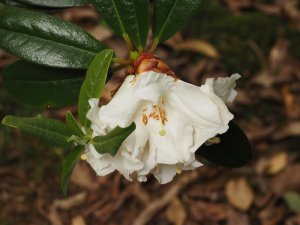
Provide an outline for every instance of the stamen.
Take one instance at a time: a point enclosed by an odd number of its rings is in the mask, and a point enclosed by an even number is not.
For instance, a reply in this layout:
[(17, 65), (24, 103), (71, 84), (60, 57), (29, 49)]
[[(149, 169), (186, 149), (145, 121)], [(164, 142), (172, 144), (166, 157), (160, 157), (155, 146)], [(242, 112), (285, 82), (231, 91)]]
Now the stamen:
[(178, 167), (176, 167), (176, 172), (177, 174), (181, 174), (182, 173), (182, 169)]
[(166, 130), (162, 127), (160, 131), (159, 132), (160, 137), (161, 136), (165, 136), (166, 134)]
[(80, 160), (86, 161), (88, 158), (86, 154), (82, 154), (80, 158), (82, 159)]
[(143, 122), (145, 126), (146, 126), (148, 122), (148, 118), (146, 114), (143, 114)]
[(222, 140), (218, 137), (213, 137), (215, 138), (208, 139), (207, 142), (211, 144), (219, 144), (221, 141)]

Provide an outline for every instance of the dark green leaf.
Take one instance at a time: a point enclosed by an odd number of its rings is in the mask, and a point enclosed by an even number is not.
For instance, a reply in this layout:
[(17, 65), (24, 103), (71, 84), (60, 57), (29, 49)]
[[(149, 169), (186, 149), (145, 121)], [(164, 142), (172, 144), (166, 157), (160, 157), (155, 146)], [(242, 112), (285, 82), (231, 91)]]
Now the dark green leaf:
[(63, 165), (62, 171), (61, 174), (61, 187), (64, 194), (66, 195), (68, 186), (69, 180), (76, 165), (79, 160), (84, 148), (84, 146), (76, 146), (75, 148), (71, 150), (69, 154), (67, 156)]
[(284, 195), (284, 198), (287, 204), (292, 211), (296, 213), (300, 213), (300, 197), (299, 193), (293, 192), (289, 192)]
[(135, 123), (132, 123), (129, 127), (123, 128), (118, 127), (114, 128), (111, 132), (104, 136), (98, 136), (93, 139), (93, 143), (95, 148), (100, 154), (104, 154), (107, 153), (112, 155), (113, 156), (115, 155), (126, 138), (134, 131), (136, 127)]
[(136, 48), (142, 50), (146, 44), (149, 28), (149, 1), (147, 0), (92, 0), (92, 2), (99, 11), (109, 26), (117, 33), (127, 39), (129, 38)]
[(153, 25), (153, 32), (154, 38), (156, 43), (163, 42), (170, 38), (181, 29), (198, 10), (202, 4), (203, 0), (155, 0), (154, 6)]
[(0, 4), (1, 3), (12, 6), (27, 7), (29, 6), (25, 5), (24, 5), (20, 3), (16, 0), (0, 0)]
[(3, 72), (4, 85), (11, 94), (19, 100), (27, 104), (44, 107), (61, 107), (77, 103), (81, 86), (84, 79), (85, 71), (83, 70), (62, 69), (46, 67), (37, 65), (23, 61), (19, 61), (8, 66)]
[(0, 18), (0, 48), (22, 59), (36, 63), (55, 67), (81, 69), (87, 67), (96, 54), (106, 47), (82, 29), (77, 26), (59, 19), (55, 17), (48, 15), (23, 9), (10, 7), (6, 7), (1, 11)]
[[(21, 4), (28, 5), (32, 7), (53, 8), (61, 8), (77, 6), (86, 5), (90, 2), (87, 0), (15, 0), (13, 1), (18, 2)], [(6, 0), (6, 2), (12, 2), (7, 0)]]
[(70, 144), (66, 141), (72, 134), (67, 126), (61, 122), (53, 119), (45, 118), (41, 116), (31, 117), (25, 117), (7, 116), (2, 120), (2, 124), (5, 125), (20, 129), (24, 133), (41, 139), (52, 144), (60, 146), (66, 146)]
[(111, 63), (113, 55), (113, 51), (109, 49), (104, 50), (97, 55), (91, 63), (87, 71), (86, 77), (81, 88), (80, 93), (78, 106), (78, 110), (79, 118), (81, 122), (85, 127), (89, 127), (89, 122), (86, 117), (86, 115), (90, 108), (88, 101), (92, 98), (100, 98), (103, 89), (105, 85), (106, 80), (109, 67)]
[(221, 166), (230, 167), (239, 167), (243, 166), (250, 161), (253, 157), (251, 146), (248, 139), (242, 130), (233, 122), (229, 122), (229, 130), (223, 134), (218, 136), (221, 140), (220, 144), (215, 144), (207, 146), (205, 145), (201, 146), (197, 151), (196, 154), (206, 159), (211, 162)]
[(69, 128), (73, 133), (75, 135), (79, 137), (84, 136), (84, 134), (77, 122), (75, 118), (71, 112), (69, 110), (66, 115), (66, 121), (67, 125)]

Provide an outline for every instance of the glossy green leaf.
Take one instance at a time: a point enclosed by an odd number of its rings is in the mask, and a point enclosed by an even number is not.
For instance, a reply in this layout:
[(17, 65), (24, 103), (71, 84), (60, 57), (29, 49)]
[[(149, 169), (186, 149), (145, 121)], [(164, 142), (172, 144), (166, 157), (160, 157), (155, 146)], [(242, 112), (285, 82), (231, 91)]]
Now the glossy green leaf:
[(0, 4), (1, 3), (12, 6), (27, 7), (29, 6), (25, 5), (24, 5), (20, 3), (16, 0), (0, 0)]
[(96, 8), (100, 11), (104, 19), (111, 28), (117, 33), (122, 36), (126, 39), (130, 39), (134, 46), (140, 50), (142, 50), (146, 44), (149, 28), (149, 1), (147, 0), (92, 0), (92, 2)]
[(238, 125), (233, 122), (229, 122), (229, 130), (225, 133), (218, 136), (221, 142), (218, 144), (213, 144), (208, 146), (204, 145), (197, 150), (196, 154), (206, 159), (211, 162), (220, 166), (231, 167), (236, 168), (234, 167), (239, 167), (243, 166), (254, 158), (252, 153), (251, 146), (248, 139), (242, 130), (240, 129)]
[(25, 9), (9, 7), (4, 7), (6, 8), (0, 12), (0, 48), (22, 59), (43, 65), (46, 65), (54, 67), (80, 69), (87, 68), (92, 59), (96, 56), (96, 54), (105, 48), (105, 46), (94, 38), (84, 30), (77, 26), (46, 14), (30, 11)]
[(132, 123), (129, 127), (123, 128), (118, 127), (114, 128), (111, 132), (106, 135), (102, 136), (98, 136), (93, 139), (93, 144), (95, 148), (100, 154), (104, 154), (107, 153), (113, 156), (115, 155), (126, 138), (134, 131), (136, 127), (135, 123)]
[(55, 8), (61, 8), (77, 6), (86, 5), (90, 2), (87, 0), (15, 0), (18, 2), (22, 4), (36, 7)]
[(70, 151), (70, 152), (67, 156), (64, 162), (61, 174), (61, 187), (64, 194), (66, 195), (68, 186), (69, 180), (76, 165), (79, 160), (82, 153), (84, 149), (84, 146), (76, 146), (75, 148)]
[(34, 8), (38, 7), (39, 8), (63, 8), (76, 6), (80, 6), (89, 4), (89, 1), (87, 0), (53, 0), (49, 1), (41, 0), (0, 0), (0, 2), (8, 5), (15, 6), (25, 7)]
[(189, 20), (199, 9), (204, 0), (155, 0), (154, 3), (153, 27), (153, 33), (156, 44), (157, 43), (166, 41), (179, 31)]
[(72, 132), (73, 134), (79, 137), (84, 136), (84, 134), (76, 120), (72, 113), (69, 110), (66, 115), (66, 123), (69, 128)]
[(80, 93), (78, 106), (78, 110), (79, 118), (81, 122), (85, 127), (89, 127), (89, 122), (86, 117), (87, 112), (90, 108), (88, 101), (92, 98), (100, 98), (103, 89), (105, 85), (108, 72), (112, 59), (113, 55), (113, 50), (108, 49), (101, 52), (94, 58), (89, 67), (87, 71), (86, 77), (81, 88)]
[(85, 72), (84, 70), (66, 69), (51, 68), (37, 65), (23, 61), (19, 61), (8, 66), (3, 72), (3, 79), (6, 89), (16, 98), (22, 102), (28, 104), (41, 107), (59, 107), (66, 106), (77, 103), (79, 96), (80, 89), (84, 79)]
[(43, 116), (29, 117), (21, 117), (11, 116), (7, 116), (2, 120), (2, 124), (5, 125), (20, 129), (22, 133), (24, 133), (33, 136), (50, 143), (60, 146), (66, 146), (70, 144), (66, 141), (72, 134), (68, 127), (60, 121), (52, 119), (41, 117)]
[(284, 199), (291, 210), (296, 213), (300, 213), (300, 194), (295, 192), (289, 192), (284, 195)]

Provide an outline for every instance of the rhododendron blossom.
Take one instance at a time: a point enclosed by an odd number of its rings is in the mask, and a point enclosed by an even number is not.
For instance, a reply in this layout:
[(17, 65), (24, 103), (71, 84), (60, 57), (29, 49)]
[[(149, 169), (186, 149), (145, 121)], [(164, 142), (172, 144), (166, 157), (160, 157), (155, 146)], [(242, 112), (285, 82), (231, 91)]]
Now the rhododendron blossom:
[(98, 99), (89, 99), (91, 108), (86, 116), (92, 123), (93, 136), (105, 135), (117, 126), (126, 127), (135, 121), (136, 129), (123, 143), (115, 156), (108, 154), (99, 154), (90, 142), (85, 152), (88, 162), (99, 176), (103, 176), (117, 170), (129, 180), (136, 179), (146, 182), (148, 174), (153, 174), (161, 184), (169, 183), (176, 174), (184, 170), (191, 170), (203, 165), (195, 159), (195, 151), (209, 139), (228, 131), (228, 122), (234, 118), (229, 111), (225, 103), (234, 99), (236, 95), (235, 82), (241, 75), (235, 74), (229, 78), (207, 79), (205, 84), (199, 87), (185, 82), (163, 73), (149, 71), (136, 75), (129, 75), (111, 101), (106, 105), (98, 107)]

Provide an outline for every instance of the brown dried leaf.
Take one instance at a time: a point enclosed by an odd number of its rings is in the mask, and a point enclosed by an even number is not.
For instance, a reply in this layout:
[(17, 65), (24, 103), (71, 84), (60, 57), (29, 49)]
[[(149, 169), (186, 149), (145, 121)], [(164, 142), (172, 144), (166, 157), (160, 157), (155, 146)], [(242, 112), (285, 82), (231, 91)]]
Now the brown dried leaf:
[(49, 212), (47, 216), (52, 225), (63, 225), (63, 223), (58, 212), (56, 207), (53, 204), (50, 208)]
[(284, 216), (284, 208), (275, 207), (271, 206), (269, 206), (261, 211), (258, 216), (259, 216), (262, 225), (276, 225), (280, 224), (280, 222)]
[(270, 186), (274, 193), (275, 193), (280, 196), (287, 192), (296, 190), (300, 188), (300, 175), (299, 177), (300, 171), (300, 165), (298, 164), (289, 166), (286, 170), (274, 177), (270, 182)]
[(265, 70), (260, 71), (251, 82), (253, 82), (254, 83), (262, 86), (268, 88), (272, 87), (275, 81), (274, 76), (273, 77), (267, 69), (263, 69)]
[(254, 3), (254, 7), (258, 10), (268, 15), (279, 15), (281, 12), (281, 7), (277, 6), (279, 5), (270, 4), (266, 4), (257, 2), (258, 3)]
[(252, 1), (250, 0), (226, 0), (226, 2), (228, 6), (231, 10), (236, 10), (241, 9), (248, 8), (252, 6)]
[(76, 165), (76, 166), (70, 180), (71, 180), (71, 182), (83, 188), (90, 189), (88, 190), (93, 190), (97, 188), (97, 184), (95, 181), (95, 174), (92, 175), (90, 168), (85, 162), (81, 161)]
[(295, 136), (300, 136), (300, 121), (294, 122), (295, 121), (291, 121), (282, 128), (276, 133), (272, 136), (273, 140), (280, 140), (288, 137)]
[(173, 46), (176, 50), (181, 50), (194, 51), (205, 55), (212, 58), (219, 58), (219, 54), (215, 47), (206, 41), (205, 40), (195, 39), (192, 39), (188, 40), (183, 41), (185, 42), (178, 43)]
[(273, 175), (277, 174), (283, 170), (287, 166), (288, 162), (288, 155), (284, 152), (282, 152), (275, 155), (269, 160), (268, 165), (266, 170), (267, 174)]
[(59, 199), (55, 200), (53, 204), (54, 204), (55, 207), (65, 210), (72, 209), (70, 208), (75, 207), (85, 202), (87, 195), (87, 193), (86, 192), (82, 192), (65, 199)]
[(96, 26), (90, 29), (88, 29), (88, 32), (98, 40), (100, 41), (104, 41), (110, 38), (114, 35), (112, 31), (103, 26)]
[(282, 90), (281, 90), (284, 101), (285, 107), (285, 111), (288, 117), (291, 118), (300, 118), (300, 108), (298, 103), (296, 99), (296, 97), (291, 91), (289, 87), (289, 85), (284, 85), (286, 86), (283, 86)]
[(199, 201), (195, 202), (190, 202), (190, 212), (194, 220), (198, 221), (196, 222), (206, 221), (204, 222), (211, 221), (215, 221), (213, 222), (220, 221), (226, 219), (226, 213), (228, 209), (228, 208), (225, 204), (211, 203), (206, 202), (202, 201)]
[(172, 224), (177, 225), (184, 225), (187, 215), (184, 207), (180, 200), (177, 198), (175, 198), (171, 203), (166, 212), (166, 216), (167, 218)]
[(86, 224), (83, 217), (81, 216), (77, 216), (73, 218), (72, 217), (71, 225), (86, 225)]
[(254, 194), (246, 179), (244, 178), (239, 178), (241, 179), (237, 179), (231, 180), (226, 184), (225, 193), (227, 197), (230, 204), (238, 209), (242, 211), (247, 211), (251, 206), (254, 200)]
[(228, 218), (228, 222), (227, 225), (249, 225), (250, 223), (249, 224), (249, 219), (247, 215), (240, 212), (238, 212), (232, 209), (231, 209), (229, 210), (228, 211), (228, 215), (227, 213)]

